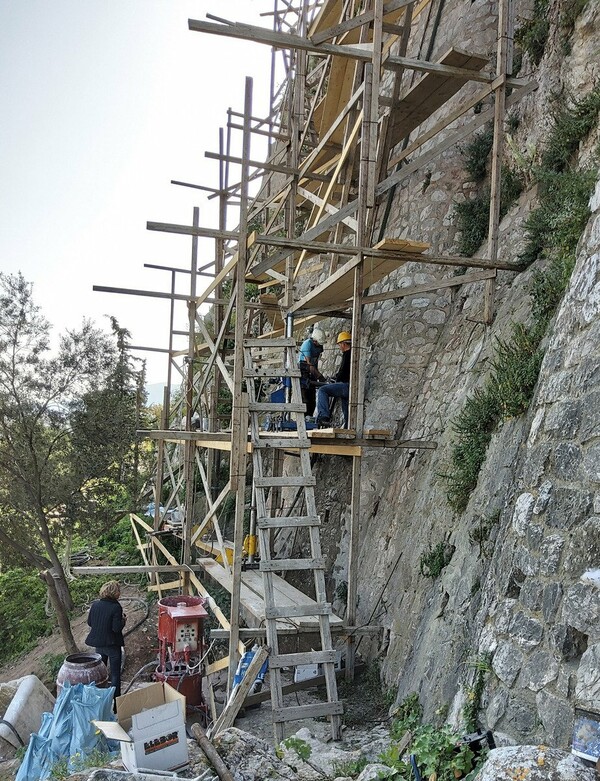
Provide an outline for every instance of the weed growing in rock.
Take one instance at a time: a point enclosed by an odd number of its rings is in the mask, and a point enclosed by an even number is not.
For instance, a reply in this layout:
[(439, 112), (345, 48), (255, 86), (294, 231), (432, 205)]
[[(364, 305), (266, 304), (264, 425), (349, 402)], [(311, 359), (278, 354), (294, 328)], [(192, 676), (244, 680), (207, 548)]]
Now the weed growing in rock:
[(453, 781), (457, 778), (463, 778), (474, 769), (475, 754), (467, 745), (459, 745), (460, 736), (447, 725), (440, 728), (429, 725), (418, 725), (406, 750), (402, 752), (398, 743), (392, 742), (387, 750), (380, 755), (380, 761), (396, 770), (394, 778), (408, 781), (414, 777), (408, 755), (414, 755), (419, 772), (423, 778), (435, 778), (439, 781)]
[(312, 750), (309, 744), (305, 741), (299, 738), (293, 736), (283, 740), (283, 745), (287, 748), (294, 751), (298, 756), (298, 757), (304, 761), (310, 758)]
[[(500, 511), (497, 511), (490, 516), (479, 518), (472, 528), (469, 533), (469, 540), (474, 544), (478, 544), (480, 556), (487, 559), (492, 554), (487, 552), (485, 544), (489, 539), (492, 531), (499, 521), (500, 517)], [(478, 578), (473, 586), (472, 593), (476, 593), (481, 586)]]
[(459, 247), (459, 254), (468, 257), (473, 256), (485, 240), (488, 231), (490, 202), (489, 195), (478, 194), (473, 198), (456, 204), (455, 211), (457, 226), (460, 232)]
[(545, 258), (548, 262), (545, 268), (534, 270), (529, 289), (532, 301), (532, 317), (529, 325), (515, 324), (509, 339), (496, 341), (491, 374), (484, 386), (473, 393), (452, 425), (456, 436), (450, 455), (451, 468), (443, 476), (447, 483), (447, 498), (451, 507), (459, 513), (465, 510), (471, 493), (476, 485), (491, 437), (498, 424), (504, 419), (522, 414), (529, 406), (538, 378), (543, 356), (540, 344), (568, 284), (575, 261), (577, 244), (589, 217), (588, 200), (596, 180), (597, 170), (570, 170), (566, 167), (579, 144), (597, 122), (600, 111), (600, 85), (579, 102), (569, 101), (565, 108), (556, 112), (554, 126), (541, 156), (542, 166), (533, 172), (539, 188), (539, 206), (531, 212), (525, 223), (526, 245), (520, 257), (526, 264)]
[(422, 714), (422, 707), (419, 701), (419, 697), (417, 693), (413, 692), (403, 699), (394, 711), (393, 716), (393, 720), (390, 729), (390, 734), (393, 739), (398, 740), (408, 731), (413, 731), (420, 725)]
[(486, 678), (491, 670), (490, 654), (484, 653), (471, 658), (467, 662), (467, 667), (473, 671), (474, 675), (472, 683), (465, 686), (466, 700), (462, 710), (463, 725), (466, 732), (473, 732), (477, 730), (478, 726), (478, 716), (481, 705), (481, 699), (483, 692)]
[(435, 547), (429, 546), (428, 550), (421, 555), (419, 562), (420, 575), (434, 579), (438, 577), (450, 561), (454, 551), (454, 547), (444, 542), (438, 542)]
[(485, 179), (487, 171), (487, 163), (493, 144), (493, 127), (490, 122), (481, 133), (475, 134), (473, 138), (467, 145), (463, 151), (463, 155), (465, 159), (465, 169), (473, 181), (480, 182)]
[(564, 170), (581, 142), (596, 125), (600, 111), (600, 85), (579, 100), (571, 98), (557, 108), (554, 112), (552, 129), (545, 145), (541, 160), (541, 167), (544, 172), (559, 172)]
[[(473, 256), (485, 240), (488, 234), (490, 205), (490, 185), (488, 184), (485, 191), (470, 199), (456, 205), (455, 211), (457, 226), (460, 232), (459, 247), (460, 254), (464, 256)], [(519, 174), (509, 167), (505, 166), (502, 171), (501, 182), (500, 209), (500, 219), (504, 216), (523, 190), (523, 181)]]
[(333, 777), (337, 778), (342, 777), (357, 778), (365, 767), (369, 763), (367, 757), (363, 756), (356, 760), (350, 760), (343, 762), (339, 762), (333, 763)]
[(544, 53), (546, 43), (549, 35), (550, 25), (548, 18), (549, 0), (535, 0), (534, 5), (532, 18), (524, 22), (521, 26), (515, 33), (515, 41), (520, 45), (522, 49), (528, 53), (535, 65), (539, 65)]

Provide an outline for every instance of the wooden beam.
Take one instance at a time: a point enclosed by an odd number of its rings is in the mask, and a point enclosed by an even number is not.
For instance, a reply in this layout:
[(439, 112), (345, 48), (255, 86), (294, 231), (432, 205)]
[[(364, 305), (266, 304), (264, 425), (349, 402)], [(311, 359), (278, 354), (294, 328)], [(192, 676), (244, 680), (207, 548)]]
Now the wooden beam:
[(443, 288), (456, 287), (471, 283), (489, 279), (495, 277), (496, 273), (495, 268), (494, 270), (475, 272), (441, 280), (437, 280), (421, 285), (401, 288), (383, 293), (364, 296), (362, 299), (362, 304), (371, 304), (386, 300), (410, 296), (428, 292), (433, 292)]
[(147, 230), (185, 235), (207, 238), (238, 240), (240, 234), (236, 231), (230, 231), (206, 228), (205, 227), (154, 222), (148, 221), (146, 226)]
[(188, 26), (190, 30), (256, 42), (271, 46), (275, 48), (306, 51), (315, 54), (340, 56), (367, 62), (371, 60), (372, 47), (368, 44), (342, 45), (324, 44), (316, 45), (309, 39), (297, 35), (270, 30), (262, 27), (238, 23), (229, 25), (217, 24), (189, 19)]
[[(301, 179), (310, 179), (325, 182), (329, 182), (332, 177), (315, 173), (306, 173), (300, 176), (300, 170), (291, 168), (287, 166), (264, 162), (255, 161), (249, 160), (249, 165), (263, 170), (283, 173), (292, 176), (297, 176)], [(226, 160), (235, 164), (241, 164), (241, 158), (232, 156), (223, 156), (216, 153), (205, 152), (205, 157), (211, 159)]]

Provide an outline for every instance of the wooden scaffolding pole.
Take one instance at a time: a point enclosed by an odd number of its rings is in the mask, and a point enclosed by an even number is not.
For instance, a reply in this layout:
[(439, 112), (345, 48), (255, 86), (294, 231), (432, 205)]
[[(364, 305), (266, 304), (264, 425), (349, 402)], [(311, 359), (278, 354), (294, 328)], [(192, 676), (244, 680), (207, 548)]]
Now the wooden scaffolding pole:
[(244, 304), (245, 294), (245, 278), (248, 252), (247, 247), (248, 187), (251, 135), (252, 97), (252, 79), (246, 77), (245, 90), (242, 151), (241, 201), (240, 208), (238, 255), (236, 270), (235, 287), (236, 314), (234, 356), (234, 390), (232, 420), (232, 447), (230, 467), (231, 488), (235, 495), (235, 513), (234, 546), (231, 603), (228, 687), (230, 691), (239, 659), (239, 637), (241, 602), (240, 598), (244, 525), (248, 423), (248, 409), (247, 394), (242, 392), (244, 354), (243, 349), (245, 310)]
[[(504, 143), (504, 121), (506, 109), (506, 84), (507, 74), (512, 72), (513, 14), (513, 0), (500, 0), (499, 5), (498, 29), (497, 70), (497, 85), (495, 92), (493, 136), (493, 144), (491, 162), (490, 209), (488, 233), (488, 256), (492, 262), (496, 260), (498, 253), (498, 233), (500, 218), (502, 174), (502, 159)], [(483, 315), (483, 323), (490, 324), (493, 318), (493, 306), (495, 286), (495, 279), (489, 279), (485, 285)]]

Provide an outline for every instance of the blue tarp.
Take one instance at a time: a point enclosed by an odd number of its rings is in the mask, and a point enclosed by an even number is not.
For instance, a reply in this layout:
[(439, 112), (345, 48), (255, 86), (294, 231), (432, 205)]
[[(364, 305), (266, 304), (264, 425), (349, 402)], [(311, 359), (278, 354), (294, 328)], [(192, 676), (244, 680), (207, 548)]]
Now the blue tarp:
[(94, 750), (116, 754), (119, 745), (113, 741), (109, 741), (91, 724), (92, 720), (110, 721), (115, 719), (112, 709), (115, 688), (99, 689), (93, 684), (78, 684), (71, 686), (66, 682), (57, 700), (52, 713), (44, 713), (39, 732), (32, 734), (26, 753), (17, 775), (15, 781), (43, 781), (50, 778), (53, 765), (62, 759), (67, 757), (69, 771), (80, 769), (86, 757)]

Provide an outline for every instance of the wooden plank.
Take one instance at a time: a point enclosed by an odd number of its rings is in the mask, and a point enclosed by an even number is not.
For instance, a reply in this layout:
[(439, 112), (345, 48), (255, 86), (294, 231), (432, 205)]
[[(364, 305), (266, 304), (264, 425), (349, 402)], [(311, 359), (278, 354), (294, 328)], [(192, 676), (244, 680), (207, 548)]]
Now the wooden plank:
[(262, 646), (255, 654), (250, 663), (240, 684), (234, 689), (233, 693), (219, 717), (210, 730), (210, 737), (213, 738), (232, 725), (249, 691), (269, 654), (269, 650), (267, 646)]
[(279, 437), (275, 438), (266, 438), (262, 437), (258, 439), (254, 439), (252, 444), (256, 448), (264, 449), (267, 448), (284, 448), (293, 449), (310, 448), (310, 441), (306, 438)]
[[(264, 600), (256, 595), (253, 591), (248, 588), (244, 582), (244, 577), (242, 572), (240, 591), (240, 599), (242, 606), (254, 616), (260, 619), (264, 617)], [(232, 589), (232, 579), (223, 566), (212, 559), (200, 559), (200, 563), (207, 574), (211, 576), (215, 581), (230, 593)]]
[[(390, 148), (394, 146), (435, 112), (465, 85), (465, 80), (459, 77), (443, 73), (427, 73), (413, 88), (409, 90), (391, 110), (392, 115), (390, 131)], [(485, 57), (469, 54), (456, 49), (451, 49), (440, 58), (438, 62), (443, 65), (463, 67), (477, 71), (489, 62)]]
[[(287, 581), (275, 575), (271, 575), (276, 601), (276, 607), (282, 606), (289, 610), (301, 606), (304, 610), (308, 604), (314, 612), (304, 616), (290, 616), (301, 620), (292, 622), (298, 624), (300, 628), (311, 626), (318, 630), (318, 621), (317, 616), (322, 614), (318, 603), (308, 597), (302, 592)], [(259, 594), (264, 594), (263, 578), (259, 570), (247, 570), (244, 574), (245, 584)], [(330, 626), (343, 624), (342, 618), (330, 613), (329, 620)]]
[(249, 402), (249, 408), (250, 412), (267, 412), (280, 413), (291, 412), (304, 413), (306, 410), (306, 405), (302, 403), (286, 403), (264, 402)]
[(293, 517), (287, 516), (279, 516), (277, 517), (261, 517), (257, 518), (257, 527), (263, 529), (273, 528), (271, 529), (288, 528), (302, 528), (308, 526), (320, 526), (321, 522), (319, 516), (297, 516)]
[(325, 570), (325, 562), (323, 558), (310, 558), (306, 559), (285, 559), (261, 560), (259, 568), (261, 572), (293, 571), (320, 570)]
[(315, 617), (321, 615), (332, 616), (332, 608), (331, 604), (327, 603), (320, 605), (313, 602), (311, 604), (297, 605), (285, 605), (266, 609), (266, 619), (293, 618), (298, 618)]
[(297, 377), (301, 376), (299, 369), (293, 368), (279, 369), (276, 373), (271, 366), (266, 368), (258, 367), (250, 369), (244, 368), (243, 375), (246, 378), (270, 377), (274, 376)]
[(496, 276), (496, 270), (473, 272), (440, 280), (436, 280), (422, 285), (412, 286), (386, 292), (387, 293), (374, 294), (362, 297), (362, 305), (377, 303), (381, 301), (420, 294), (428, 292), (433, 292), (450, 287), (459, 287), (463, 285), (485, 280), (492, 278)]
[(306, 51), (316, 54), (331, 54), (352, 59), (368, 62), (371, 58), (371, 52), (368, 45), (337, 45), (324, 43), (317, 46), (309, 39), (296, 35), (274, 31), (258, 26), (237, 23), (225, 25), (189, 19), (188, 26), (190, 30), (245, 40), (249, 40), (281, 49), (295, 49), (301, 51)]
[(336, 702), (327, 702), (309, 705), (278, 708), (273, 708), (272, 712), (273, 716), (273, 721), (279, 721), (284, 722), (301, 720), (307, 718), (318, 718), (323, 716), (336, 715), (343, 715), (343, 703), (338, 701)]
[(287, 487), (295, 487), (316, 486), (316, 476), (276, 476), (274, 477), (254, 477), (254, 485), (261, 488), (276, 487), (280, 488)]
[(338, 659), (338, 653), (334, 650), (326, 650), (322, 651), (314, 651), (274, 655), (269, 658), (269, 668), (281, 668), (285, 667), (312, 664), (335, 664)]
[(261, 348), (273, 348), (296, 347), (296, 340), (292, 338), (283, 337), (285, 338), (264, 339), (260, 338), (244, 338), (243, 343), (244, 347), (250, 348), (254, 347)]
[[(228, 657), (224, 657), (208, 665), (206, 669), (206, 674), (209, 675), (216, 673), (228, 668), (229, 664), (229, 660)], [(221, 631), (227, 631), (226, 629)], [(227, 632), (227, 633), (229, 637), (229, 632)]]

